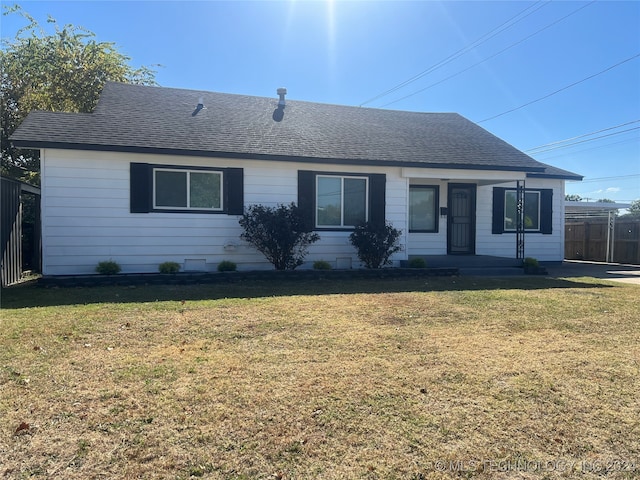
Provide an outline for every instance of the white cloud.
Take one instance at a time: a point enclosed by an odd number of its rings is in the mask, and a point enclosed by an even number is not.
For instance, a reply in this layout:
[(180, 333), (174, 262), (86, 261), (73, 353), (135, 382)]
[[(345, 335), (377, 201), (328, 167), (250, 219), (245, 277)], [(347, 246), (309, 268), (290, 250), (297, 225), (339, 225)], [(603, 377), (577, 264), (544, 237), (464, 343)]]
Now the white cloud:
[(606, 189), (606, 192), (611, 193), (616, 193), (620, 191), (621, 189), (617, 187), (610, 187)]

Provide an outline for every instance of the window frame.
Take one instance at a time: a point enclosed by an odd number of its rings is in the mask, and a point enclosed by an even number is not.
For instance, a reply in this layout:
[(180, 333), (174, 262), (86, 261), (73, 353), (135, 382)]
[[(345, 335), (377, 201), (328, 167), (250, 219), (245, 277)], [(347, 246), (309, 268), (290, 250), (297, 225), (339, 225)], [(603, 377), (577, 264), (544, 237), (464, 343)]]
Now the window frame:
[[(314, 211), (314, 229), (319, 230), (353, 230), (357, 225), (345, 225), (344, 201), (345, 197), (345, 179), (365, 180), (365, 198), (364, 202), (365, 214), (365, 222), (369, 221), (370, 183), (370, 178), (365, 175), (343, 174), (337, 174), (318, 172), (315, 176)], [(319, 218), (318, 211), (318, 204), (319, 182), (321, 178), (339, 178), (341, 182), (340, 199), (340, 225), (322, 225), (318, 223)]]
[[(541, 226), (542, 222), (541, 218), (542, 210), (542, 192), (538, 189), (528, 189), (524, 188), (524, 194), (525, 204), (524, 208), (526, 213), (526, 198), (528, 194), (533, 194), (537, 195), (537, 226), (534, 228), (530, 228), (524, 227), (524, 231), (528, 233), (538, 233), (542, 231)], [(508, 228), (506, 222), (507, 217), (506, 215), (507, 195), (512, 192), (515, 196), (517, 202), (517, 188), (510, 189), (508, 188), (504, 190), (504, 205), (503, 232), (508, 233), (517, 233), (517, 226), (512, 228)]]
[[(225, 211), (224, 182), (225, 184), (224, 170), (205, 167), (187, 167), (183, 168), (179, 167), (171, 166), (164, 167), (155, 165), (151, 169), (152, 194), (151, 199), (151, 206), (153, 211), (160, 212), (196, 212), (221, 213)], [(186, 173), (186, 207), (174, 206), (161, 206), (157, 205), (157, 190), (156, 171), (173, 172)], [(190, 195), (191, 189), (191, 173), (207, 173), (219, 175), (220, 193), (220, 207), (216, 208), (190, 207), (191, 199)]]
[[(408, 229), (409, 233), (439, 233), (439, 217), (440, 189), (439, 185), (431, 185), (413, 184), (409, 184), (408, 213), (408, 223), (409, 227)], [(410, 198), (412, 189), (430, 189), (434, 190), (434, 229), (411, 229), (411, 200)]]

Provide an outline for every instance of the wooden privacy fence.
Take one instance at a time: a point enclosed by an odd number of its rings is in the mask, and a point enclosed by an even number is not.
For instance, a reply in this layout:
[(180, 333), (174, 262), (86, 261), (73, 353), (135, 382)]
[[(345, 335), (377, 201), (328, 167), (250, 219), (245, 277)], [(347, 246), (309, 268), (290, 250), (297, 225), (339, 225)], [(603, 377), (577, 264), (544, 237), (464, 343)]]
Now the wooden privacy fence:
[(568, 220), (565, 224), (565, 258), (569, 259), (619, 263), (640, 264), (640, 219), (628, 220), (617, 220), (611, 225), (607, 219), (594, 219), (590, 220)]
[(39, 271), (41, 262), (40, 189), (22, 182), (2, 177), (0, 185), (0, 231), (1, 253), (0, 263), (1, 279), (1, 285), (6, 286), (17, 282), (21, 279), (25, 266), (29, 269)]

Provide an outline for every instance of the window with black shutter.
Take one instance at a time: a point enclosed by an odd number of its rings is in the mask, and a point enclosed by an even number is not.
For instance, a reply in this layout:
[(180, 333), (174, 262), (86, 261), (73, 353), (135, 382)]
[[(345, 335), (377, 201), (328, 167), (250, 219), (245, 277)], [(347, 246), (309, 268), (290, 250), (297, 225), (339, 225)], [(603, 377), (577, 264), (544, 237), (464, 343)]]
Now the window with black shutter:
[(298, 206), (302, 209), (309, 226), (316, 230), (348, 230), (368, 221), (374, 223), (385, 224), (385, 202), (386, 176), (382, 174), (359, 174), (298, 171)]
[(130, 163), (130, 213), (168, 212), (177, 213), (225, 213), (231, 215), (241, 215), (244, 209), (243, 200), (243, 168), (227, 168), (219, 169), (204, 167), (191, 167)]

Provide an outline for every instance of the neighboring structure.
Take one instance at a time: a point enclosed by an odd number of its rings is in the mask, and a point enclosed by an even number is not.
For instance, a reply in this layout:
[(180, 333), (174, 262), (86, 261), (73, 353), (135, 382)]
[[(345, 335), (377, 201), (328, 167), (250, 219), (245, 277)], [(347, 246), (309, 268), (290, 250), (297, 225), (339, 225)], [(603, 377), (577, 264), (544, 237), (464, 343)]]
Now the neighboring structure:
[(582, 179), (579, 175), (541, 164), (458, 114), (405, 112), (320, 104), (285, 99), (286, 90), (279, 90), (280, 99), (108, 83), (93, 114), (32, 112), (11, 138), (16, 147), (40, 149), (42, 170), (43, 274), (48, 275), (92, 273), (98, 261), (112, 259), (120, 263), (124, 272), (156, 272), (159, 262), (176, 261), (186, 270), (213, 271), (221, 260), (235, 261), (241, 269), (271, 268), (262, 255), (240, 240), (239, 215), (251, 204), (275, 205), (294, 201), (305, 210), (310, 224), (321, 234), (321, 240), (311, 247), (306, 266), (321, 258), (337, 268), (360, 267), (355, 251), (347, 239), (353, 226), (363, 221), (389, 222), (402, 231), (402, 251), (394, 256), (394, 264), (411, 256), (458, 254), (516, 257), (516, 187), (525, 185), (523, 213), (526, 255), (545, 261), (562, 261), (564, 254), (564, 181)]
[(25, 270), (40, 271), (40, 189), (29, 184), (0, 176), (0, 244), (1, 248), (0, 265), (0, 282), (3, 287), (19, 282), (23, 276)]
[(565, 259), (621, 263), (640, 264), (640, 219), (623, 218), (619, 220), (617, 216), (619, 210), (631, 208), (631, 204), (621, 203), (570, 201), (565, 201)]

